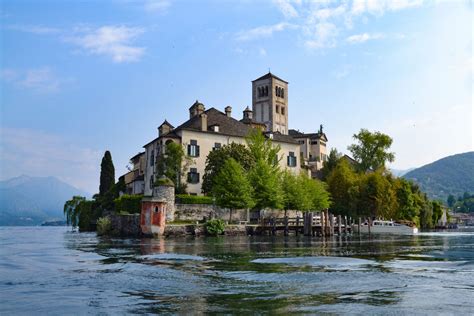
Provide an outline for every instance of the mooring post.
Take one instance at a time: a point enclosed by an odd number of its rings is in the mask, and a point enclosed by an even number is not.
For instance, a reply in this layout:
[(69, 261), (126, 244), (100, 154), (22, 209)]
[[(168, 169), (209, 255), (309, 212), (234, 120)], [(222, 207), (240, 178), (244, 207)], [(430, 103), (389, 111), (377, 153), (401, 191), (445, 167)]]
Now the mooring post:
[(340, 215), (339, 214), (337, 218), (338, 224), (338, 234), (341, 235), (342, 235), (342, 216)]
[(307, 236), (308, 231), (307, 226), (307, 212), (304, 212), (303, 215), (303, 235), (306, 236)]
[(334, 234), (334, 215), (332, 214), (330, 214), (330, 236), (333, 236)]
[(321, 211), (320, 214), (320, 222), (321, 232), (321, 236), (324, 237), (325, 235), (325, 216), (324, 211)]
[(297, 215), (296, 218), (296, 228), (295, 232), (296, 236), (298, 236), (299, 230), (299, 226), (300, 222), (299, 215)]
[(288, 236), (289, 234), (288, 220), (288, 216), (285, 216), (284, 221), (285, 228), (284, 233), (285, 236)]
[(361, 232), (361, 219), (359, 216), (358, 223), (358, 233), (360, 236)]
[(371, 217), (369, 217), (368, 222), (368, 230), (369, 236), (371, 233), (371, 229), (372, 221)]

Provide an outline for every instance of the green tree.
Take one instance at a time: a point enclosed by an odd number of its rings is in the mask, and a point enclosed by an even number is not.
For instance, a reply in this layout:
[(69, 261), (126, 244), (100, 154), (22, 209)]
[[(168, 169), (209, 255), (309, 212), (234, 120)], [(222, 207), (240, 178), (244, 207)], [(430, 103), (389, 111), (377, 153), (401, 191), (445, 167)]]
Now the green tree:
[(283, 206), (285, 210), (309, 210), (312, 206), (312, 202), (311, 198), (306, 189), (302, 180), (302, 177), (296, 176), (286, 169), (282, 174), (282, 178), (283, 200)]
[(101, 166), (100, 178), (99, 195), (103, 196), (104, 195), (114, 186), (115, 182), (115, 171), (112, 159), (111, 153), (108, 151), (106, 151), (102, 159)]
[(332, 148), (328, 156), (327, 160), (323, 162), (322, 175), (322, 180), (326, 180), (329, 175), (334, 168), (335, 168), (339, 161), (342, 155), (334, 148)]
[(393, 181), (392, 185), (396, 195), (397, 201), (397, 210), (394, 219), (408, 220), (419, 224), (419, 219), (420, 207), (416, 203), (415, 198), (416, 200), (415, 194), (412, 190), (412, 185), (409, 181), (402, 178), (398, 178)]
[(186, 183), (182, 181), (182, 178), (191, 163), (191, 159), (186, 156), (182, 145), (173, 142), (169, 142), (171, 143), (166, 144), (165, 151), (158, 156), (156, 164), (158, 177), (164, 175), (173, 181), (175, 185), (175, 189), (177, 194), (186, 193)]
[(447, 203), (449, 207), (453, 207), (456, 201), (455, 197), (451, 194), (450, 194), (447, 199)]
[(222, 207), (230, 209), (229, 221), (232, 221), (232, 213), (233, 209), (243, 209), (252, 208), (255, 204), (252, 197), (252, 188), (246, 176), (243, 168), (237, 161), (230, 157), (224, 164), (217, 175), (215, 177), (212, 193), (216, 200), (216, 204)]
[(380, 171), (376, 171), (362, 176), (362, 180), (360, 185), (359, 208), (363, 213), (361, 214), (384, 218), (388, 219), (396, 217), (396, 196), (390, 182), (384, 174)]
[(251, 169), (255, 162), (252, 155), (247, 147), (243, 144), (231, 143), (220, 148), (212, 151), (208, 155), (206, 161), (206, 165), (204, 174), (203, 179), (202, 188), (202, 192), (206, 194), (211, 193), (214, 183), (214, 179), (228, 159), (232, 158), (241, 165), (246, 173)]
[(277, 167), (271, 165), (261, 157), (256, 163), (249, 173), (249, 179), (254, 191), (253, 197), (257, 208), (261, 209), (266, 208), (272, 208), (279, 209), (283, 207), (283, 193), (280, 181), (280, 172)]
[(327, 190), (327, 185), (323, 182), (316, 179), (313, 179), (302, 173), (299, 177), (301, 184), (302, 189), (307, 195), (310, 202), (310, 209), (315, 210), (320, 210), (329, 208), (331, 204), (331, 200), (329, 192)]
[(358, 167), (360, 171), (365, 172), (370, 170), (374, 171), (385, 167), (386, 162), (393, 162), (395, 158), (394, 153), (388, 151), (392, 143), (392, 138), (385, 134), (378, 132), (372, 133), (366, 129), (362, 129), (358, 134), (353, 135), (353, 138), (359, 143), (350, 145), (348, 148), (352, 154), (354, 159), (358, 162)]
[(357, 209), (359, 190), (359, 176), (352, 168), (347, 161), (342, 159), (338, 162), (336, 166), (327, 178), (328, 189), (332, 199), (331, 211), (336, 214), (351, 216), (357, 216)]
[(432, 220), (433, 226), (436, 226), (438, 223), (438, 221), (441, 217), (443, 213), (442, 206), (441, 208), (441, 203), (438, 201), (432, 201)]
[(261, 160), (273, 167), (278, 167), (279, 162), (281, 158), (279, 154), (281, 147), (280, 145), (274, 146), (272, 141), (270, 138), (266, 138), (260, 130), (256, 129), (252, 129), (248, 136), (246, 138), (247, 145), (253, 158), (256, 163)]
[(81, 196), (73, 196), (72, 199), (65, 202), (63, 210), (64, 214), (66, 217), (66, 221), (67, 225), (71, 225), (72, 228), (77, 227), (79, 223), (80, 209), (79, 207), (78, 207), (80, 203), (86, 200), (86, 198)]

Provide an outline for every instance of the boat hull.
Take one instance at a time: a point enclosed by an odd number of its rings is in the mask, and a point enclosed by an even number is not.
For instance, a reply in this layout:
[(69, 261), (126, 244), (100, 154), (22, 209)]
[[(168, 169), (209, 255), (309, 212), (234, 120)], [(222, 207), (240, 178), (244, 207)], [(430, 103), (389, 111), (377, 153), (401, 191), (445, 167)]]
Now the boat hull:
[[(413, 235), (418, 234), (418, 228), (416, 227), (411, 227), (403, 225), (398, 225), (400, 226), (371, 226), (370, 229), (370, 233), (373, 234), (388, 234), (409, 235)], [(361, 225), (360, 228), (360, 233), (369, 233), (369, 229), (368, 225)], [(359, 232), (359, 228), (358, 224), (353, 226), (353, 231), (357, 233)]]

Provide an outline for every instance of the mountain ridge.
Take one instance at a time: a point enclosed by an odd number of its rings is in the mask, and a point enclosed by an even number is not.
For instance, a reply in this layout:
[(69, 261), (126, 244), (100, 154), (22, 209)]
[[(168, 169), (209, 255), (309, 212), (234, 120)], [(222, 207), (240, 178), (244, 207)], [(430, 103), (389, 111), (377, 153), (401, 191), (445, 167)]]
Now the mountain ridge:
[(63, 219), (63, 206), (65, 201), (69, 199), (74, 195), (78, 195), (90, 197), (90, 194), (52, 176), (40, 177), (34, 177), (26, 175), (22, 175), (6, 180), (0, 181), (0, 226), (11, 225), (38, 225), (47, 220), (56, 220)]

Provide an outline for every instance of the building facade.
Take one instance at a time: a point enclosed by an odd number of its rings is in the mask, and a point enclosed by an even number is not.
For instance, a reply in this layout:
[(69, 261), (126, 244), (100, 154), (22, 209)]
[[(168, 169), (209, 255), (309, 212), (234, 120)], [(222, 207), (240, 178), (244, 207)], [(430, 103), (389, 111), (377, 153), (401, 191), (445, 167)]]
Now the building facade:
[[(268, 73), (252, 82), (252, 110), (247, 106), (243, 111), (241, 119), (233, 118), (232, 109), (229, 105), (222, 111), (215, 108), (206, 109), (202, 102), (196, 101), (189, 109), (189, 119), (176, 128), (165, 120), (158, 128), (158, 134), (156, 138), (143, 146), (146, 150), (143, 154), (143, 194), (147, 196), (152, 194), (155, 180), (158, 176), (156, 168), (157, 159), (164, 153), (169, 142), (174, 142), (181, 145), (190, 161), (185, 174), (181, 175), (180, 181), (187, 183), (187, 193), (198, 195), (202, 194), (201, 189), (206, 163), (207, 155), (212, 151), (230, 143), (246, 144), (245, 138), (254, 128), (259, 130), (276, 145), (280, 145), (280, 168), (289, 170), (295, 174), (299, 174), (303, 169), (314, 177), (326, 158), (326, 151), (327, 137), (322, 131), (322, 126), (318, 133), (307, 134), (294, 130), (289, 130), (288, 119), (288, 83), (272, 74)], [(178, 179), (172, 179), (175, 183)]]

